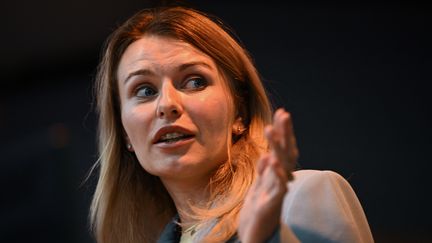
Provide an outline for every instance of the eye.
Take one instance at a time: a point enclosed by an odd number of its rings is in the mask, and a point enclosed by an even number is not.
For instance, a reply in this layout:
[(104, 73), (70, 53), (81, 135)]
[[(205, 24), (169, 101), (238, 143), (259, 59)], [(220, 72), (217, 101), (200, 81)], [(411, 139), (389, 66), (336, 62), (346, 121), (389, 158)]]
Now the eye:
[(207, 80), (201, 77), (194, 77), (186, 80), (184, 87), (184, 89), (191, 90), (197, 90), (204, 89), (208, 84)]
[(157, 95), (157, 91), (153, 88), (147, 85), (145, 85), (137, 88), (136, 92), (136, 96), (142, 98), (147, 98), (155, 95), (156, 93)]

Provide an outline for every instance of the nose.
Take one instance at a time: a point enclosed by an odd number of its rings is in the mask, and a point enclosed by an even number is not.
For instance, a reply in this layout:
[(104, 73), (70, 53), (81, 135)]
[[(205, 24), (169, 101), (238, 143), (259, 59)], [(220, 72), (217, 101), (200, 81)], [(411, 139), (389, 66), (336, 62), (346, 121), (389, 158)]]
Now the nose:
[(157, 117), (163, 119), (167, 119), (171, 120), (176, 119), (182, 115), (183, 111), (181, 99), (181, 95), (177, 89), (173, 85), (171, 82), (165, 82), (162, 87), (160, 91), (159, 100), (156, 112)]

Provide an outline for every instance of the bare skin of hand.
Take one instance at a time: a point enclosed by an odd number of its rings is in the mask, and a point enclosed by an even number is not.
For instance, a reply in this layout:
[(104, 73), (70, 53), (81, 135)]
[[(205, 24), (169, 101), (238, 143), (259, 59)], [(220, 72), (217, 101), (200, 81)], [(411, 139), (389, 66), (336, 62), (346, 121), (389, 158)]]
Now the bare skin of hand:
[(246, 195), (243, 207), (240, 212), (238, 234), (242, 243), (260, 243), (269, 238), (279, 225), (284, 197), (288, 190), (287, 186), (287, 182), (294, 179), (292, 174), (298, 155), (298, 151), (292, 125), (291, 115), (283, 109), (279, 109), (274, 113), (273, 124), (265, 127), (265, 134), (270, 146), (269, 153), (262, 155), (257, 164), (258, 176)]

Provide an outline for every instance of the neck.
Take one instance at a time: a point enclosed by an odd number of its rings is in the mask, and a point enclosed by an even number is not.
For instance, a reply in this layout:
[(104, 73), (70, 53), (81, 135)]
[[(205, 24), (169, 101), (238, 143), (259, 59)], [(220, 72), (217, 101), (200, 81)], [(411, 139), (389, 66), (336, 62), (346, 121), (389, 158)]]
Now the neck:
[(207, 186), (210, 178), (206, 177), (204, 178), (195, 179), (186, 181), (166, 178), (161, 178), (161, 180), (170, 195), (173, 200), (181, 221), (183, 228), (186, 229), (195, 224), (196, 222), (193, 218), (193, 212), (189, 206), (205, 206), (208, 200), (208, 193)]

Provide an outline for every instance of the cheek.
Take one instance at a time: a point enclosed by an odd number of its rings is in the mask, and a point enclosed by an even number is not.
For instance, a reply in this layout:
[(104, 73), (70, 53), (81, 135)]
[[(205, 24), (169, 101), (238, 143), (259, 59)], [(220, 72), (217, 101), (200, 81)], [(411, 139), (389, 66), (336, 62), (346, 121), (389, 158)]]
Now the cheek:
[(141, 106), (129, 107), (125, 107), (122, 111), (122, 116), (121, 114), (123, 126), (130, 141), (133, 145), (143, 143), (143, 137), (146, 133), (144, 132), (149, 131), (149, 127), (151, 122), (150, 112), (149, 111), (149, 107)]
[(219, 95), (214, 95), (206, 97), (197, 101), (193, 102), (188, 106), (190, 110), (191, 117), (198, 126), (201, 132), (205, 135), (218, 136), (212, 139), (225, 139), (227, 131), (229, 125), (230, 111), (229, 107), (228, 102), (225, 95), (221, 94)]

